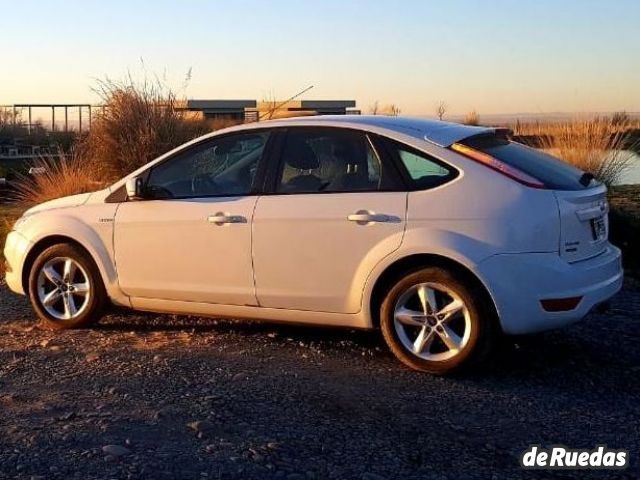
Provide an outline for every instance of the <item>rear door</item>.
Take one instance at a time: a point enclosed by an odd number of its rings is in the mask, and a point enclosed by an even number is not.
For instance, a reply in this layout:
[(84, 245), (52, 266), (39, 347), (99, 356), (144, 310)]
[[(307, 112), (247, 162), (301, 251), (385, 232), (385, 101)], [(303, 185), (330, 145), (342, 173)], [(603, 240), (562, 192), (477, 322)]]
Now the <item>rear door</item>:
[(253, 255), (257, 297), (261, 307), (348, 313), (356, 313), (361, 308), (361, 284), (375, 264), (400, 246), (405, 225), (407, 193), (402, 190), (393, 166), (380, 156), (371, 137), (360, 131), (334, 128), (296, 127), (281, 133), (279, 167), (275, 168), (269, 185), (270, 193), (258, 198), (253, 219)]

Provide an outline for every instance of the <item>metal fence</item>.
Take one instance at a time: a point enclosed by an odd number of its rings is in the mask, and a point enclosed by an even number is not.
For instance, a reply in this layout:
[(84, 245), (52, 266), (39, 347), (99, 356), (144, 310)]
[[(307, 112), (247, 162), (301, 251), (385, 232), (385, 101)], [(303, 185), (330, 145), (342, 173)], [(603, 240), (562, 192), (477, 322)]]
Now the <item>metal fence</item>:
[[(80, 132), (91, 128), (93, 109), (98, 108), (103, 108), (102, 106), (87, 104), (16, 104), (12, 105), (0, 105), (0, 113), (5, 123), (10, 123), (14, 129), (23, 128), (30, 134), (36, 126), (41, 125), (51, 131), (65, 131), (76, 130)], [(45, 110), (49, 112), (48, 119), (38, 124), (34, 119), (34, 109)], [(69, 117), (70, 110), (77, 110), (77, 115), (75, 119)], [(77, 128), (70, 128), (70, 119), (71, 125)]]

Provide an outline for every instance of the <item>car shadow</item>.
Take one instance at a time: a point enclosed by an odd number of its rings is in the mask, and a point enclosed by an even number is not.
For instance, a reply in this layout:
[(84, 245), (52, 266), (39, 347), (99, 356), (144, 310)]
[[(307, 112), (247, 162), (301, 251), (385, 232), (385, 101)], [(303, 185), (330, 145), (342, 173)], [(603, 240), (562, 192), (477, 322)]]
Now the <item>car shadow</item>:
[(170, 332), (189, 331), (195, 333), (233, 334), (247, 337), (260, 336), (267, 336), (271, 339), (285, 338), (303, 342), (320, 342), (329, 346), (333, 344), (337, 345), (345, 341), (352, 342), (363, 348), (386, 348), (381, 335), (378, 330), (370, 330), (277, 322), (254, 320), (245, 320), (148, 313), (125, 310), (114, 310), (115, 315), (110, 315), (92, 328), (99, 331), (128, 332)]
[[(556, 381), (559, 375), (567, 385), (574, 382), (580, 383), (583, 377), (617, 374), (621, 371), (636, 371), (640, 362), (635, 352), (625, 355), (614, 355), (602, 349), (603, 345), (612, 344), (620, 348), (618, 334), (613, 330), (600, 330), (593, 332), (602, 322), (601, 315), (596, 318), (590, 317), (579, 324), (561, 330), (517, 337), (501, 337), (487, 363), (456, 375), (457, 379), (474, 382), (502, 380), (506, 385), (513, 381), (523, 382), (527, 380)], [(232, 334), (248, 340), (258, 337), (268, 337), (268, 341), (276, 345), (293, 342), (311, 343), (330, 350), (353, 351), (354, 356), (362, 354), (355, 350), (370, 349), (371, 359), (379, 358), (386, 367), (391, 355), (378, 330), (366, 330), (267, 322), (251, 320), (239, 320), (145, 313), (132, 313), (128, 311), (109, 316), (95, 328), (105, 332), (170, 332), (189, 331), (196, 333)], [(598, 338), (597, 343), (592, 340), (593, 336)]]

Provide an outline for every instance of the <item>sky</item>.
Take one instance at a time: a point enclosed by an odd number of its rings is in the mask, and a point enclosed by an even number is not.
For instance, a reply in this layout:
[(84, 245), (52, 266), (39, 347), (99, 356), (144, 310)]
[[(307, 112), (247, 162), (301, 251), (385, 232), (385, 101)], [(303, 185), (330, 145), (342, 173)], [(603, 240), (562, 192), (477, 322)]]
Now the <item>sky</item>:
[[(560, 1), (472, 0), (297, 0), (119, 1), (68, 1), (0, 0), (3, 23), (0, 32), (0, 104), (29, 103), (98, 102), (94, 89), (98, 79), (157, 75), (180, 94), (189, 98), (288, 98), (311, 84), (315, 87), (303, 97), (309, 99), (355, 99), (364, 112), (375, 102), (398, 105), (405, 115), (434, 115), (437, 103), (445, 101), (449, 114), (462, 114), (474, 109), (481, 114), (516, 113), (640, 111), (640, 0), (564, 0)], [(188, 71), (192, 79), (184, 82)]]

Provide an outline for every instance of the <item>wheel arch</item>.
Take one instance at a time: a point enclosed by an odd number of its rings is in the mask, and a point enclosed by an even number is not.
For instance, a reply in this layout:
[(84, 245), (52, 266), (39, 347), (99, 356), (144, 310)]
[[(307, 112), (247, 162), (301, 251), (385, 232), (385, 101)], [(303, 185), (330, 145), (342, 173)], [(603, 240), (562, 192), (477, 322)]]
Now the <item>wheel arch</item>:
[(43, 251), (52, 246), (60, 244), (71, 244), (83, 250), (92, 260), (100, 273), (105, 288), (109, 285), (108, 278), (105, 273), (104, 268), (101, 262), (97, 261), (96, 256), (92, 250), (84, 245), (76, 239), (60, 234), (52, 234), (43, 237), (36, 241), (29, 250), (26, 256), (23, 264), (21, 281), (25, 294), (29, 295), (29, 277), (34, 263), (37, 258)]
[(441, 267), (461, 276), (464, 280), (475, 287), (482, 296), (482, 300), (497, 320), (498, 316), (496, 304), (489, 289), (477, 274), (468, 266), (459, 261), (443, 255), (430, 253), (414, 253), (398, 259), (386, 267), (377, 277), (368, 300), (371, 321), (373, 328), (380, 328), (380, 307), (386, 294), (392, 286), (400, 277), (417, 270), (427, 267)]

